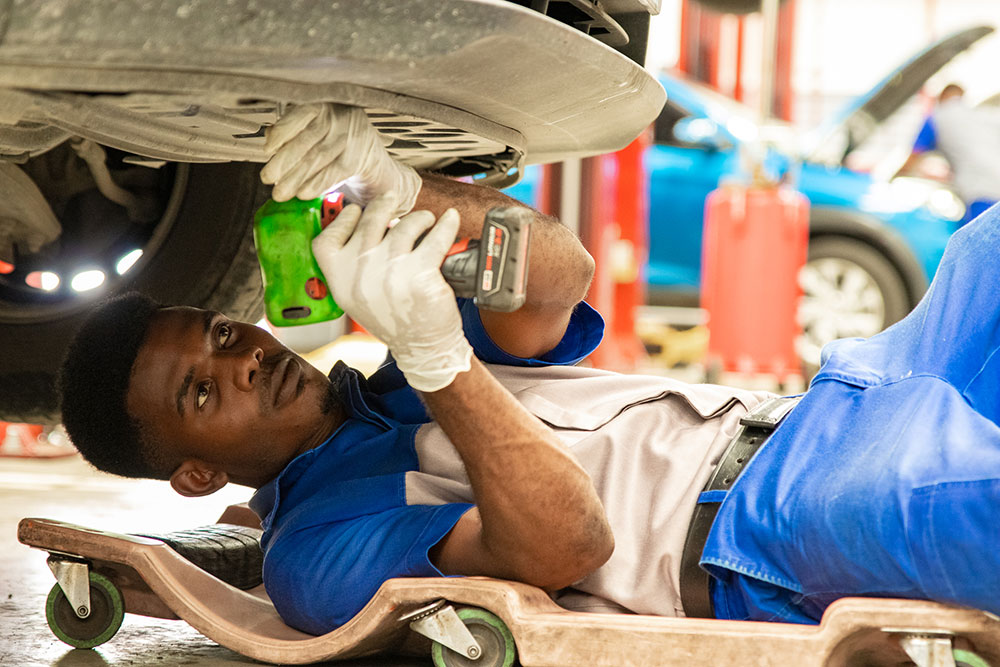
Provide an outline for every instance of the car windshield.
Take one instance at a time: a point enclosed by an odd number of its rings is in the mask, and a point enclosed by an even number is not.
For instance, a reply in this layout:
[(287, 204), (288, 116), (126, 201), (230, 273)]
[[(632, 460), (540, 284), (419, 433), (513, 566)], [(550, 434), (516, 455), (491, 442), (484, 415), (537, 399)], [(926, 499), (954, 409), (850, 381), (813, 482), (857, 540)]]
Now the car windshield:
[[(749, 107), (725, 95), (706, 85), (684, 78), (685, 85), (691, 88), (702, 101), (706, 115), (738, 139), (742, 141), (752, 140), (758, 136), (759, 118), (756, 112)], [(781, 120), (769, 119), (768, 127), (787, 125)]]
[(716, 120), (722, 120), (722, 117), (738, 117), (752, 122), (756, 121), (756, 115), (751, 108), (727, 96), (704, 84), (686, 78), (684, 82), (704, 99), (706, 108)]

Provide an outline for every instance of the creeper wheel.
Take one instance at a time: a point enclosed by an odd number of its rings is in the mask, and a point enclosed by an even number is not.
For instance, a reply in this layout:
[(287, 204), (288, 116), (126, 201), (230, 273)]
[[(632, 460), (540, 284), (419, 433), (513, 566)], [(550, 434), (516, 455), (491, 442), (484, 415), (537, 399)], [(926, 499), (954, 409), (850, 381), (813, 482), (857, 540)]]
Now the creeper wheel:
[(50, 628), (57, 638), (75, 648), (93, 648), (110, 640), (120, 628), (124, 613), (123, 599), (118, 589), (109, 579), (95, 572), (89, 572), (91, 612), (85, 619), (79, 617), (58, 583), (54, 585), (48, 596), (46, 604), (46, 618)]
[(467, 627), (482, 649), (482, 655), (476, 660), (472, 660), (451, 650), (437, 642), (433, 643), (431, 654), (435, 667), (512, 667), (516, 662), (517, 653), (513, 635), (501, 619), (495, 615), (482, 609), (474, 608), (464, 608), (457, 611), (459, 617)]
[(971, 651), (959, 649), (953, 649), (953, 655), (956, 667), (990, 667), (989, 663), (977, 654)]

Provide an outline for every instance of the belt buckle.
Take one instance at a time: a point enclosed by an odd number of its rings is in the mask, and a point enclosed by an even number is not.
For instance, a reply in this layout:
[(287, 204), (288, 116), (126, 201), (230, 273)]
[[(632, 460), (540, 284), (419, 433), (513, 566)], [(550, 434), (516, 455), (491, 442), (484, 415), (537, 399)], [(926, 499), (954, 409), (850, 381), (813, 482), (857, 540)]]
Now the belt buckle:
[(801, 399), (802, 395), (786, 397), (773, 397), (761, 403), (741, 418), (740, 424), (746, 426), (773, 430)]

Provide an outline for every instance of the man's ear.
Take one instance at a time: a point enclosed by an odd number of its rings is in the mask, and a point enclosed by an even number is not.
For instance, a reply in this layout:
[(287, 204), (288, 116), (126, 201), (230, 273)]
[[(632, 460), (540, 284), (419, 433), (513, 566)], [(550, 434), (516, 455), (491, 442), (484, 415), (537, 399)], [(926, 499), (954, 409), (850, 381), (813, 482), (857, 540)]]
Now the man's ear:
[(170, 483), (174, 490), (181, 495), (189, 497), (195, 497), (208, 495), (224, 487), (229, 482), (227, 473), (212, 466), (196, 459), (188, 459), (181, 463), (179, 467), (173, 472), (170, 478)]

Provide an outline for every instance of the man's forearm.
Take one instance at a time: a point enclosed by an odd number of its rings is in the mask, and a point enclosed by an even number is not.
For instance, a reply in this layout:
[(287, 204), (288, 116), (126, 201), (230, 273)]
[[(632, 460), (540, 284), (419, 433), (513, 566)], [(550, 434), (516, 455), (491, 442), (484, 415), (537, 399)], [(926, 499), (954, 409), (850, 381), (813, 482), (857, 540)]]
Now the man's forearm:
[[(508, 353), (523, 358), (541, 357), (559, 344), (563, 337), (574, 309), (587, 293), (594, 270), (594, 261), (573, 233), (555, 219), (536, 211), (531, 234), (526, 301), (520, 309), (512, 313), (503, 313), (481, 310), (480, 315), (484, 328), (495, 344)], [(436, 213), (450, 207), (456, 208), (461, 216), (460, 236), (480, 237), (485, 214), (492, 208), (500, 206), (525, 206), (490, 187), (464, 183), (425, 173), (416, 206)]]
[[(531, 308), (564, 308), (573, 306), (583, 299), (587, 292), (594, 269), (594, 262), (577, 237), (556, 219), (536, 211), (536, 217), (532, 225), (526, 307)], [(427, 209), (439, 215), (449, 207), (457, 209), (461, 218), (460, 237), (480, 238), (485, 213), (496, 206), (526, 206), (491, 187), (465, 183), (433, 174), (422, 174), (423, 184), (414, 209)]]
[(596, 569), (610, 557), (614, 542), (604, 511), (590, 478), (552, 431), (521, 406), (478, 361), (473, 360), (472, 370), (458, 375), (453, 383), (440, 391), (422, 394), (432, 414), (457, 449), (464, 463), (475, 495), (478, 516), (472, 517), (473, 532), (459, 537), (461, 544), (444, 547), (439, 566), (448, 574), (482, 574), (519, 580), (551, 589), (566, 586)]

